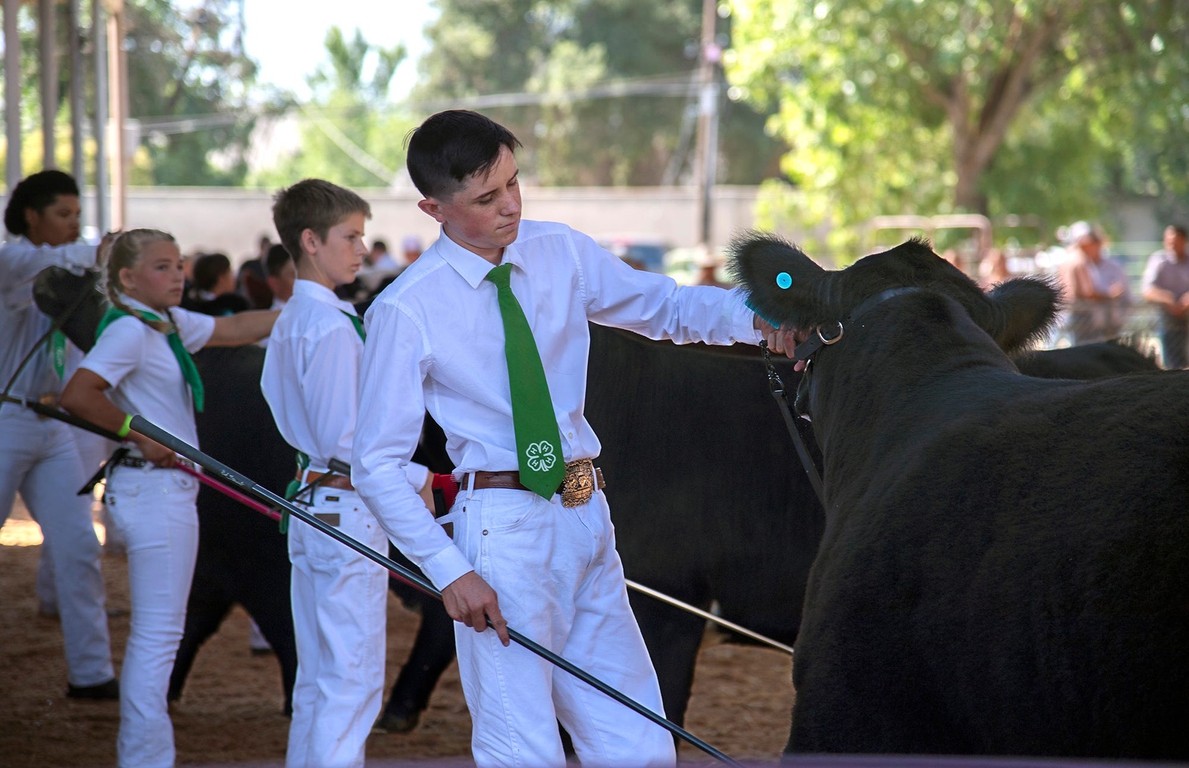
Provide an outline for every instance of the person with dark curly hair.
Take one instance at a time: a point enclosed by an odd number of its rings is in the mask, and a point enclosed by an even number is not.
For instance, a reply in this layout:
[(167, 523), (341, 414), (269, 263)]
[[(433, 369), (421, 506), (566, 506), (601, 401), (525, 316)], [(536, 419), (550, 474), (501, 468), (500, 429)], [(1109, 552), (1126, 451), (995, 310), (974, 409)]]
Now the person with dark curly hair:
[[(41, 418), (30, 409), (12, 404), (0, 404), (0, 526), (11, 512), (18, 490), (44, 536), (45, 555), (51, 563), (64, 642), (69, 697), (87, 699), (118, 699), (118, 685), (112, 664), (105, 601), (105, 587), (100, 568), (101, 549), (92, 524), (89, 497), (76, 495), (94, 468), (86, 468), (73, 430), (62, 422)], [(95, 265), (97, 247), (79, 241), (80, 202), (78, 185), (69, 174), (48, 169), (23, 179), (10, 194), (3, 220), (10, 236), (0, 249), (0, 357), (0, 384), (9, 395), (54, 406), (63, 388), (69, 352), (77, 353), (61, 333), (51, 332), (51, 321), (33, 302), (33, 279), (44, 269), (53, 265), (80, 272)]]

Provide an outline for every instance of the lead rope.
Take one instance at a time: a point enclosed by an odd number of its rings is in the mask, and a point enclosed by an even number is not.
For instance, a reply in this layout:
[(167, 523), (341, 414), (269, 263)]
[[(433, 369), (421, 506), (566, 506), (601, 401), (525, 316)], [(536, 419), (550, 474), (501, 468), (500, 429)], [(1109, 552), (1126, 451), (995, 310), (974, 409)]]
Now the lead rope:
[(784, 385), (772, 362), (770, 350), (766, 340), (761, 340), (759, 345), (762, 350), (767, 373), (769, 389), (780, 408), (783, 417), (801, 462), (816, 495), (824, 510), (825, 504), (823, 488), (821, 478), (797, 429), (786, 397)]

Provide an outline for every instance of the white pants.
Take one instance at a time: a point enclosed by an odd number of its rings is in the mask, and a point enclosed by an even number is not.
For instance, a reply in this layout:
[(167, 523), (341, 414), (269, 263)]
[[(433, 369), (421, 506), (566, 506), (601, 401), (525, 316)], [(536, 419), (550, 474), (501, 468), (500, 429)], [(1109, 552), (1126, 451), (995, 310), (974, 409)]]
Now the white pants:
[[(385, 569), (304, 522), (291, 520), (288, 537), (291, 564), (291, 596), (298, 661), (286, 761), (287, 768), (353, 768), (364, 765), (365, 741), (381, 708), (384, 682), (387, 575)], [(319, 487), (308, 510), (360, 543), (386, 555), (388, 543), (382, 528), (354, 491)]]
[[(455, 523), (455, 542), (498, 595), (500, 610), (510, 626), (657, 713), (664, 713), (658, 681), (629, 604), (620, 560), (614, 546), (614, 532), (604, 494), (599, 492), (585, 505), (566, 509), (557, 495), (552, 502), (524, 490), (486, 489), (459, 496), (451, 516)], [(472, 749), (477, 766), (565, 766), (556, 720), (571, 734), (579, 761), (586, 766), (673, 766), (676, 750), (669, 732), (515, 643), (505, 649), (492, 629), (479, 633), (458, 622), (455, 626), (461, 682), (473, 723)]]
[(173, 732), (166, 701), (169, 680), (183, 631), (198, 542), (197, 481), (183, 471), (119, 466), (112, 471), (107, 486), (107, 501), (113, 520), (126, 540), (131, 604), (130, 631), (121, 671), (120, 722), (117, 749), (120, 768), (169, 768), (175, 764)]
[(30, 513), (42, 529), (45, 551), (51, 565), (63, 633), (69, 683), (78, 686), (90, 686), (106, 682), (114, 677), (105, 607), (105, 589), (100, 566), (100, 546), (92, 525), (90, 497), (76, 494), (89, 476), (85, 470), (69, 426), (56, 420), (41, 420), (31, 410), (7, 403), (0, 410), (0, 526), (7, 519), (15, 502), (15, 493), (20, 492)]

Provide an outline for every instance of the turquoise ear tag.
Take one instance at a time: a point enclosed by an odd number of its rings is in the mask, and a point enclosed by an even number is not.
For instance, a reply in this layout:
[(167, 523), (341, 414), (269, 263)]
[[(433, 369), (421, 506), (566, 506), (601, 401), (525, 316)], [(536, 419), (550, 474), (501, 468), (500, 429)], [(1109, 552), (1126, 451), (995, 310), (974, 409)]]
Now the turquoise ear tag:
[(776, 278), (776, 282), (779, 288), (783, 290), (791, 287), (793, 281), (790, 274), (786, 272), (780, 272)]

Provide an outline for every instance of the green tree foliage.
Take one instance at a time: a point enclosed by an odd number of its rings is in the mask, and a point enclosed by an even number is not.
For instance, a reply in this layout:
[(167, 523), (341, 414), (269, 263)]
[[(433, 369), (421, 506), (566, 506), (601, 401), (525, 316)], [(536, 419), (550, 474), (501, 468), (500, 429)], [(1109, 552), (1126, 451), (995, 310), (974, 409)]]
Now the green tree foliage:
[(1008, 213), (1035, 214), (1053, 222), (1099, 214), (1111, 194), (1134, 192), (1186, 199), (1189, 114), (1189, 9), (1174, 0), (1103, 2), (1096, 0), (735, 0), (735, 44), (727, 69), (752, 102), (777, 109), (773, 123), (792, 148), (782, 162), (786, 175), (805, 193), (797, 217), (803, 228), (824, 224), (843, 228), (835, 246), (853, 246), (854, 226), (877, 214), (974, 211), (996, 216)]
[[(242, 0), (205, 0), (180, 8), (167, 0), (126, 0), (125, 15), (129, 117), (144, 123), (136, 146), (129, 148), (133, 159), (130, 177), (133, 184), (201, 185), (242, 183), (246, 169), (243, 158), (254, 120), (247, 106), (256, 66), (242, 51), (238, 10)], [(22, 58), (22, 84), (23, 168), (27, 173), (43, 167), (40, 125), (40, 59), (37, 5), (23, 6), (19, 18)], [(65, 3), (55, 4), (59, 72), (56, 162), (60, 167), (70, 167), (68, 38), (71, 31)], [(94, 118), (95, 94), (90, 3), (83, 3), (83, 17), (80, 21), (80, 43), (84, 50), (85, 128), (89, 135)], [(94, 141), (85, 144), (89, 163), (94, 158)]]
[(318, 177), (349, 187), (390, 186), (404, 165), (404, 137), (416, 124), (402, 112), (388, 108), (388, 90), (395, 71), (407, 53), (402, 45), (387, 49), (368, 43), (359, 30), (348, 40), (339, 27), (330, 27), (325, 38), (326, 59), (307, 80), (313, 96), (295, 112), (302, 117), (300, 149), (273, 168), (260, 173), (253, 181), (258, 185), (273, 187), (288, 184), (300, 178)]
[[(679, 86), (691, 80), (701, 26), (701, 0), (439, 0), (440, 16), (426, 31), (432, 47), (421, 60), (422, 76), (413, 101), (436, 110), (452, 99), (495, 94), (539, 93), (542, 103), (483, 108), (484, 113), (508, 126), (526, 144), (520, 160), (523, 171), (546, 185), (655, 185), (689, 172), (693, 98), (650, 95), (632, 95), (576, 100), (569, 94), (613, 82), (652, 78)], [(723, 99), (719, 181), (726, 183), (755, 183), (774, 170), (783, 146), (764, 132), (764, 117), (748, 106)], [(722, 22), (720, 32), (729, 33), (729, 23)]]
[(244, 157), (254, 122), (249, 103), (257, 65), (243, 53), (238, 0), (207, 0), (186, 8), (165, 0), (129, 0), (125, 5), (130, 117), (143, 119), (145, 127), (141, 137), (148, 154), (147, 177), (139, 181), (159, 185), (235, 185), (243, 182), (247, 169)]

